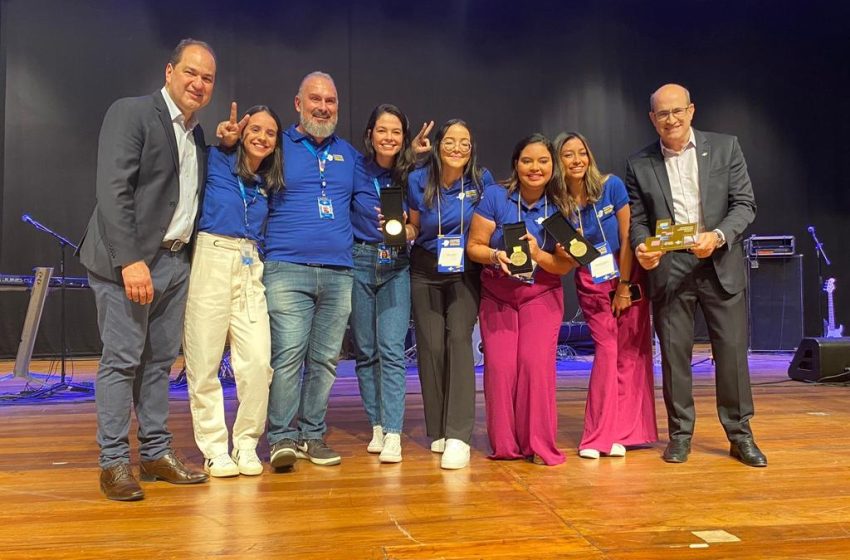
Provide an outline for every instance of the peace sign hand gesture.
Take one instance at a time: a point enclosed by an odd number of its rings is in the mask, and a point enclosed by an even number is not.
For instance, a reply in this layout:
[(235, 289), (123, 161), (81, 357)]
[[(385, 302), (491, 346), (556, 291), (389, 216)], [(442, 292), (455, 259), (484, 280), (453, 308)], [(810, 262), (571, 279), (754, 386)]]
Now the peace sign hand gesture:
[(412, 141), (412, 146), (415, 154), (419, 155), (429, 152), (431, 148), (431, 143), (428, 136), (434, 125), (434, 121), (433, 120), (423, 124), (419, 132)]
[(237, 104), (235, 101), (231, 103), (231, 108), (229, 120), (220, 122), (217, 126), (216, 131), (216, 135), (220, 141), (220, 145), (229, 148), (233, 146), (238, 142), (242, 132), (249, 119), (249, 115), (246, 114), (241, 120), (237, 122)]

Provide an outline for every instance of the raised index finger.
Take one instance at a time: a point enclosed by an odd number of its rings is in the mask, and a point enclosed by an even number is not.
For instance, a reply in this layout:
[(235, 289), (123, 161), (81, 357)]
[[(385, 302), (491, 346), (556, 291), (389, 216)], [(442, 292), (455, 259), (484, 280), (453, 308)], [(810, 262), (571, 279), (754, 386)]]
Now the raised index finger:
[(237, 122), (238, 109), (237, 108), (237, 102), (234, 101), (231, 103), (230, 116), (229, 120), (230, 124), (236, 124)]

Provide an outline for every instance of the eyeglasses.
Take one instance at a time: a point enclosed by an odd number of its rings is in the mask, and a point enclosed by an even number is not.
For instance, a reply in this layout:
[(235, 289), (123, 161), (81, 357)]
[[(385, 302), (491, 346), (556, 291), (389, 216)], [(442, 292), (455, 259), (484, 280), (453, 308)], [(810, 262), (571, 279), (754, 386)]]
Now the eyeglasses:
[(666, 121), (671, 115), (677, 120), (682, 120), (690, 106), (686, 107), (675, 108), (671, 110), (665, 110), (661, 111), (653, 112), (656, 120), (661, 121)]
[(459, 143), (452, 139), (445, 139), (441, 141), (441, 147), (448, 152), (457, 151), (464, 154), (471, 152), (472, 145), (470, 141), (466, 140), (461, 140)]

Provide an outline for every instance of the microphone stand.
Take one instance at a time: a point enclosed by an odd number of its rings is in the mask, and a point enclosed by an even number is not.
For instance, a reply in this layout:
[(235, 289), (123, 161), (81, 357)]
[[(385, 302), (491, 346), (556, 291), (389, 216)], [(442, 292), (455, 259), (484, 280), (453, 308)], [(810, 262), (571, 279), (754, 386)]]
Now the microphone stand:
[[(824, 286), (824, 281), (822, 267), (822, 259), (826, 266), (831, 266), (831, 263), (828, 257), (824, 251), (822, 243), (818, 239), (814, 226), (809, 226), (807, 230), (813, 238), (816, 252), (818, 279), (818, 301), (819, 317), (823, 322), (823, 298), (822, 294)], [(825, 336), (826, 332), (824, 330), (823, 335)]]
[(72, 386), (66, 382), (67, 343), (66, 338), (66, 302), (65, 249), (68, 245), (77, 251), (77, 245), (53, 230), (30, 217), (29, 214), (24, 214), (21, 219), (32, 226), (37, 230), (49, 234), (59, 242), (60, 254), (59, 270), (60, 310), (60, 382), (48, 388), (44, 388), (29, 396), (39, 396), (52, 393), (58, 390), (66, 388), (73, 388), (90, 392), (90, 388), (76, 385)]

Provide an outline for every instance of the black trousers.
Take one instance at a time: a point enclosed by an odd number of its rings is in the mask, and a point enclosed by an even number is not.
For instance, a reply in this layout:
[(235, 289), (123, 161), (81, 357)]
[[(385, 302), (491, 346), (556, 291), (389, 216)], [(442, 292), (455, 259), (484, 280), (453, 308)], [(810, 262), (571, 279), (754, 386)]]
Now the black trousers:
[(706, 319), (715, 367), (717, 413), (729, 440), (734, 441), (752, 437), (749, 421), (754, 412), (747, 357), (747, 316), (745, 292), (730, 294), (723, 289), (710, 260), (699, 260), (691, 254), (674, 254), (664, 257), (676, 259), (671, 275), (677, 278), (675, 287), (669, 286), (654, 297), (653, 308), (655, 327), (660, 342), (662, 359), (663, 394), (668, 416), (669, 438), (673, 439), (690, 438), (693, 433), (695, 421), (691, 366), (694, 338), (694, 316), (697, 303), (701, 308)]
[(412, 308), (416, 335), (417, 355), (427, 434), (431, 439), (452, 438), (469, 443), (472, 434), (475, 414), (475, 383), (472, 333), (477, 318), (480, 295), (480, 266), (467, 260), (465, 273), (441, 274), (436, 271), (436, 255), (416, 245), (411, 252), (411, 286)]

